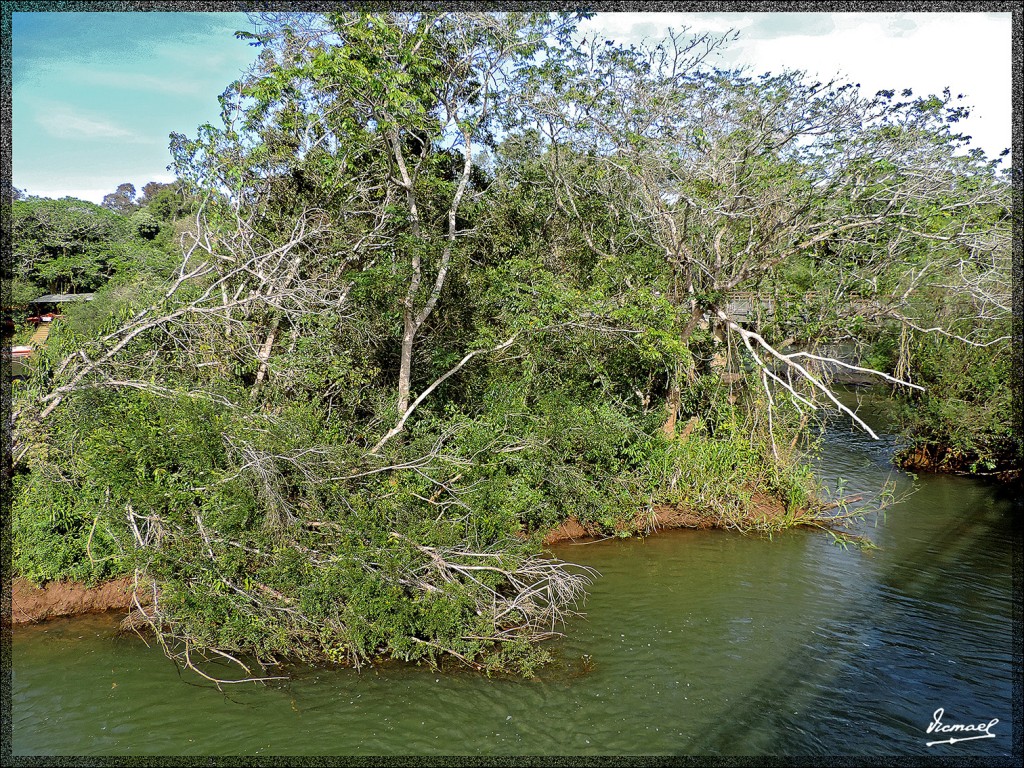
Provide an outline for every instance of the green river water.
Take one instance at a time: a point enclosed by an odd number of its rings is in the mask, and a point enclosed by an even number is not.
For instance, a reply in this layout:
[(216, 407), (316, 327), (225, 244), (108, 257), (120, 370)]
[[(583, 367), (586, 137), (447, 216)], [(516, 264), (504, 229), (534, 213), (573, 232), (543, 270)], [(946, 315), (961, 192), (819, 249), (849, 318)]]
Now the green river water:
[[(1016, 547), (1011, 521), (1021, 513), (1019, 498), (974, 480), (924, 475), (916, 482), (889, 469), (892, 441), (876, 441), (838, 425), (831, 431), (819, 474), (830, 483), (843, 476), (848, 493), (871, 492), (892, 473), (900, 493), (915, 492), (857, 530), (879, 546), (874, 550), (841, 549), (826, 533), (797, 530), (769, 538), (721, 531), (670, 531), (643, 539), (556, 545), (555, 555), (599, 570), (582, 616), (565, 627), (565, 637), (550, 643), (557, 660), (534, 680), (490, 679), (471, 672), (445, 672), (395, 664), (373, 669), (291, 668), (286, 684), (235, 686), (224, 694), (182, 671), (134, 635), (116, 636), (116, 617), (96, 616), (14, 629), (12, 697), (13, 753), (23, 755), (886, 755), (957, 757), (1011, 755), (1013, 740), (1013, 598), (1011, 562)], [(939, 707), (944, 725), (990, 723), (992, 737), (927, 747), (928, 742), (977, 733), (926, 733)]]

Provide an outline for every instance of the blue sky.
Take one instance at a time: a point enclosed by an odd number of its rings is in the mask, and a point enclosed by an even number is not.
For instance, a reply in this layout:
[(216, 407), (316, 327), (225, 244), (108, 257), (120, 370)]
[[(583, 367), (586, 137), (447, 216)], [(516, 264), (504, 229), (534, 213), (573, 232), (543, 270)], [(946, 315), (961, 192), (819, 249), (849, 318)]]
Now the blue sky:
[[(21, 12), (13, 14), (13, 182), (31, 194), (52, 197), (71, 195), (98, 202), (125, 180), (139, 188), (149, 180), (170, 181), (168, 136), (172, 131), (194, 135), (198, 125), (218, 119), (217, 95), (252, 62), (257, 50), (232, 36), (237, 29), (252, 29), (243, 13), (55, 13)], [(813, 76), (842, 75), (862, 84), (865, 91), (910, 87), (918, 94), (938, 92), (947, 85), (956, 93), (964, 93), (976, 108), (966, 131), (992, 156), (1011, 142), (1010, 13), (878, 13), (602, 13), (583, 24), (582, 30), (628, 43), (662, 36), (667, 28), (688, 25), (693, 31), (739, 29), (741, 37), (718, 60), (723, 65), (745, 64), (757, 72), (787, 67), (806, 70)]]
[(242, 13), (45, 13), (12, 13), (13, 178), (15, 186), (41, 196), (73, 195), (96, 201), (126, 180), (140, 188), (148, 180), (170, 181), (168, 135), (173, 131), (194, 135), (198, 125), (218, 118), (217, 95), (253, 61), (255, 49), (232, 37), (236, 29), (251, 29)]

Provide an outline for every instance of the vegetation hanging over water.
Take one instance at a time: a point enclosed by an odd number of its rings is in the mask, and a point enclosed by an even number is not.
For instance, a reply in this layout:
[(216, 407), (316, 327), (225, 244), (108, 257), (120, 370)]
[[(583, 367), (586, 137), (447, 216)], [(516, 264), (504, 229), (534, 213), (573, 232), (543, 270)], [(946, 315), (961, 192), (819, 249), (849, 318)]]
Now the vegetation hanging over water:
[[(814, 351), (820, 345), (882, 333), (886, 322), (914, 323), (913, 303), (933, 273), (946, 275), (962, 316), (991, 310), (990, 287), (1007, 246), (1006, 183), (983, 154), (957, 152), (964, 141), (951, 130), (962, 111), (952, 97), (864, 96), (852, 85), (809, 82), (793, 72), (754, 78), (705, 65), (726, 38), (677, 36), (653, 50), (571, 42), (574, 18), (542, 13), (267, 15), (261, 34), (241, 33), (262, 50), (255, 68), (221, 95), (222, 124), (171, 137), (175, 171), (195, 209), (180, 234), (183, 255), (172, 271), (142, 275), (101, 324), (59, 324), (16, 397), (15, 569), (35, 580), (136, 573), (140, 620), (190, 667), (202, 656), (269, 661), (284, 656), (359, 664), (383, 656), (435, 663), (445, 655), (480, 668), (529, 671), (544, 658), (539, 646), (578, 605), (593, 573), (543, 556), (543, 534), (572, 517), (593, 534), (647, 532), (665, 509), (743, 530), (821, 521), (823, 504), (798, 447), (818, 408), (835, 408), (869, 429), (829, 388), (830, 370), (864, 368)], [(905, 371), (885, 369), (879, 379), (913, 387)], [(143, 238), (153, 227), (140, 217), (135, 229)]]

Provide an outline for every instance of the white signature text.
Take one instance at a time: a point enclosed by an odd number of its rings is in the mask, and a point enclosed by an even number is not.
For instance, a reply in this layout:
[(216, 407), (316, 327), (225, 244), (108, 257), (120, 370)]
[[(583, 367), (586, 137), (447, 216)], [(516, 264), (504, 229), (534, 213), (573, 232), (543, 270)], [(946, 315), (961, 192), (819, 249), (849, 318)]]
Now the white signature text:
[(932, 721), (927, 728), (927, 733), (945, 734), (964, 733), (965, 735), (959, 738), (952, 738), (941, 741), (928, 742), (926, 746), (932, 746), (938, 744), (953, 744), (957, 742), (982, 738), (991, 738), (997, 735), (989, 731), (1000, 721), (996, 717), (986, 723), (968, 724), (946, 724), (941, 721), (945, 714), (943, 707), (934, 711)]

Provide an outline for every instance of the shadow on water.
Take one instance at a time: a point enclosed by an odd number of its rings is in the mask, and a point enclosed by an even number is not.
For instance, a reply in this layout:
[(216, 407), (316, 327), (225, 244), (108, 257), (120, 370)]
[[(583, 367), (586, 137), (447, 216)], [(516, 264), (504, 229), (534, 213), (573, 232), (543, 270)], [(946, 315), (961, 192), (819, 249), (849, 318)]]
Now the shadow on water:
[[(881, 546), (893, 548), (873, 559), (880, 564), (869, 590), (843, 599), (841, 611), (813, 631), (807, 641), (770, 674), (751, 683), (745, 705), (729, 712), (729, 719), (687, 748), (689, 754), (939, 754), (925, 743), (936, 737), (925, 734), (933, 712), (942, 706), (955, 722), (970, 723), (1000, 718), (996, 732), (1004, 738), (973, 743), (969, 751), (947, 747), (944, 754), (1009, 755), (1012, 718), (1011, 662), (1011, 613), (1007, 584), (1013, 527), (1008, 506), (988, 497), (962, 510), (964, 517), (945, 517), (940, 527), (932, 526), (897, 543), (888, 537)], [(757, 728), (738, 733), (733, 722), (757, 722)]]

